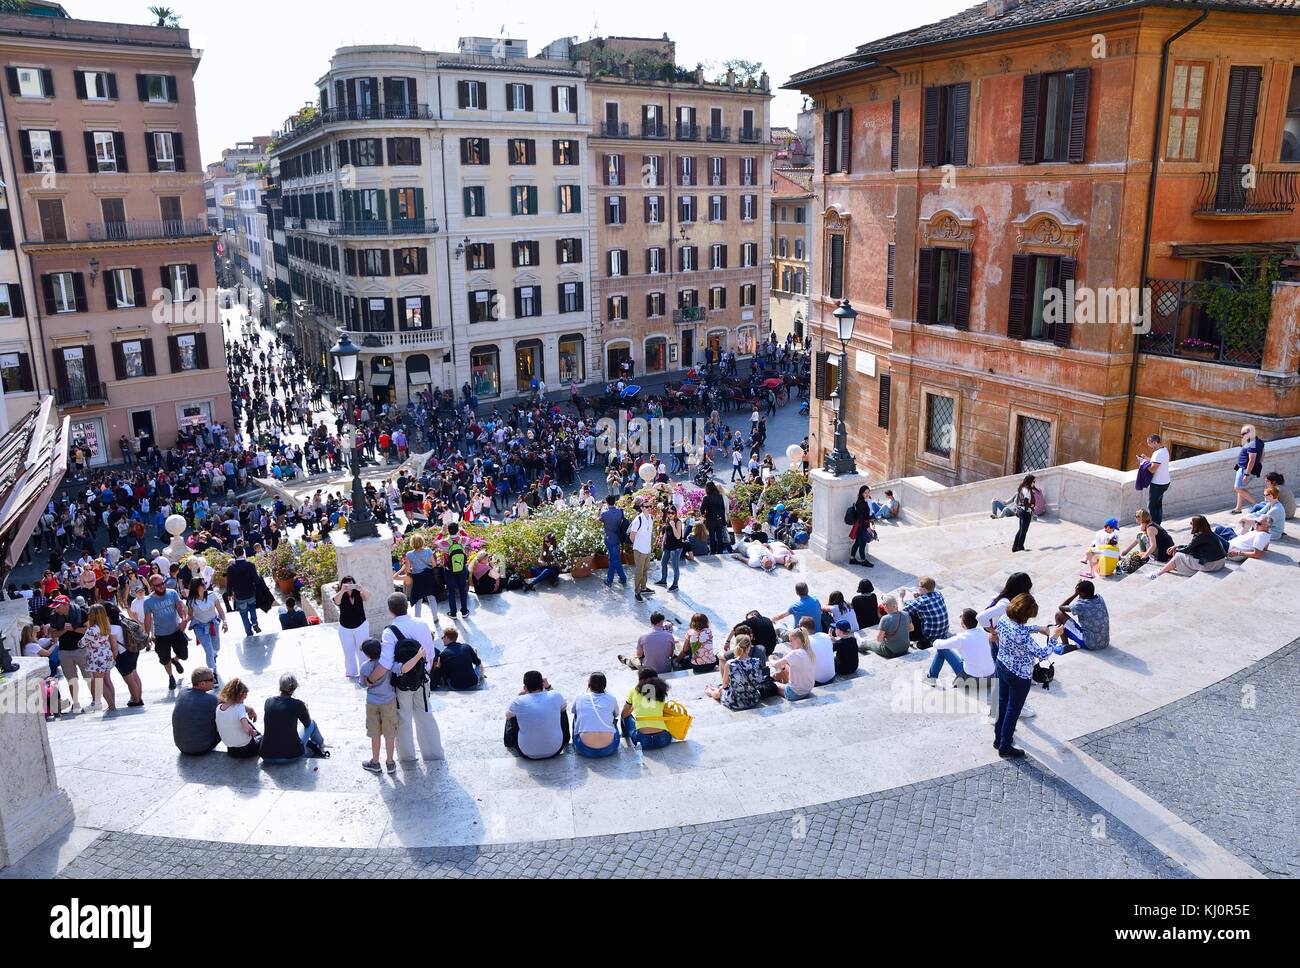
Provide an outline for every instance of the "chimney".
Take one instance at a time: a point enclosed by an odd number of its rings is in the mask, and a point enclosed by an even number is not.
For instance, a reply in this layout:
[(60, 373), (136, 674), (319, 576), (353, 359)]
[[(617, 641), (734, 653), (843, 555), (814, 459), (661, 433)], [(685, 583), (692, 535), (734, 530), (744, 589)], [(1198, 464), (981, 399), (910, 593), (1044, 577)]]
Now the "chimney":
[(763, 71), (760, 76), (759, 86), (762, 91), (769, 91), (769, 72)]
[(1021, 5), (1021, 0), (986, 0), (985, 6), (986, 16), (990, 18), (998, 18), (1012, 11)]
[(726, 73), (726, 82), (729, 87), (734, 88), (736, 79), (736, 73), (734, 68), (729, 68)]

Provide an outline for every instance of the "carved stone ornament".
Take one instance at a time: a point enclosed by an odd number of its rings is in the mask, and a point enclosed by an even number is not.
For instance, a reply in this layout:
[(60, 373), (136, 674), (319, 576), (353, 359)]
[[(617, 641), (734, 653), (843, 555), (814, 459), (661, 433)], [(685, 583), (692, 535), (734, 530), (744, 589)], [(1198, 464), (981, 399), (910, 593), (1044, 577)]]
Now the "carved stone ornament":
[(1069, 65), (1071, 59), (1069, 50), (1064, 45), (1058, 44), (1049, 52), (1048, 57), (1052, 66), (1059, 70), (1063, 69)]
[(975, 218), (963, 218), (948, 210), (941, 210), (921, 222), (921, 231), (924, 247), (940, 246), (952, 248), (969, 248), (973, 245), (975, 224)]
[(1017, 245), (1020, 250), (1034, 249), (1038, 250), (1045, 249), (1060, 252), (1076, 253), (1081, 243), (1084, 226), (1082, 222), (1069, 222), (1051, 212), (1039, 212), (1030, 215), (1014, 223), (1017, 233)]
[(825, 230), (833, 232), (836, 231), (844, 231), (848, 229), (851, 217), (847, 214), (842, 213), (833, 207), (826, 210), (823, 217)]
[(1012, 59), (1005, 55), (998, 58), (998, 68), (1000, 73), (1005, 74), (1009, 73), (1013, 63)]
[(967, 68), (965, 63), (961, 61), (950, 62), (948, 74), (952, 82), (958, 82), (966, 79), (968, 73)]

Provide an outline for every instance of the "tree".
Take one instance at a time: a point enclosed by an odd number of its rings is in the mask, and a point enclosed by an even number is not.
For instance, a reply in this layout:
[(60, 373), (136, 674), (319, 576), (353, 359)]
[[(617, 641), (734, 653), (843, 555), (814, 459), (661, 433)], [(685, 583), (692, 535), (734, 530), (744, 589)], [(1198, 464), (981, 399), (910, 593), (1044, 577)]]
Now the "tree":
[(757, 80), (763, 69), (763, 63), (737, 58), (733, 58), (723, 61), (723, 71), (716, 79), (718, 83), (726, 83), (726, 71), (734, 71), (737, 82), (741, 84)]
[(151, 14), (157, 18), (155, 26), (162, 27), (179, 27), (180, 23), (180, 17), (175, 11), (168, 7), (156, 6), (150, 6), (148, 9)]

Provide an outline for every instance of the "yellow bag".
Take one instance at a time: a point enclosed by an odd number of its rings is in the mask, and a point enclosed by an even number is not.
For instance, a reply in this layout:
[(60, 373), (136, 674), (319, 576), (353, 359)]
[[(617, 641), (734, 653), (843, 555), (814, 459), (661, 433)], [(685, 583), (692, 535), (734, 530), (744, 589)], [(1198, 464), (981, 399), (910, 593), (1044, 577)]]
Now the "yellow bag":
[(671, 701), (664, 704), (663, 711), (663, 719), (665, 728), (672, 736), (674, 740), (685, 741), (693, 719), (683, 705), (676, 701)]
[(1120, 558), (1118, 549), (1113, 546), (1108, 546), (1096, 551), (1098, 558), (1095, 573), (1101, 577), (1109, 577), (1114, 574), (1118, 566)]

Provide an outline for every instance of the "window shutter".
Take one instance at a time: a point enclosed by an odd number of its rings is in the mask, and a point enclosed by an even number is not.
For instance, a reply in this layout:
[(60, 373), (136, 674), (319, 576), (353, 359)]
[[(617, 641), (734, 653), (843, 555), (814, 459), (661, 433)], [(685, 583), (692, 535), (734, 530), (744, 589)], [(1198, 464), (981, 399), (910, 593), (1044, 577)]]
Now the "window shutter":
[(1040, 102), (1044, 78), (1042, 74), (1025, 75), (1023, 82), (1019, 159), (1020, 164), (1035, 164), (1041, 160), (1041, 116)]
[(136, 308), (142, 308), (147, 305), (147, 295), (144, 288), (143, 273), (141, 269), (136, 268), (131, 270)]
[(52, 276), (48, 275), (41, 275), (41, 284), (46, 314), (51, 316), (57, 313)]
[(116, 310), (118, 307), (114, 272), (110, 271), (103, 272), (106, 308), (110, 311)]
[(495, 269), (495, 243), (487, 243), (485, 247), (485, 267), (488, 269)]
[(391, 275), (391, 270), (390, 255), (389, 250), (385, 249), (381, 251), (381, 275), (387, 277)]
[(836, 234), (830, 237), (830, 248), (828, 294), (832, 299), (841, 299), (844, 295), (844, 279), (845, 275), (844, 254), (844, 235)]
[(78, 70), (74, 72), (74, 84), (76, 97), (81, 100), (85, 100), (89, 97), (85, 81), (85, 74)]
[(481, 110), (488, 110), (488, 86), (485, 81), (472, 82), (478, 85), (478, 103)]
[(0, 250), (11, 250), (15, 249), (15, 239), (13, 231), (12, 220), (9, 209), (0, 209)]
[(506, 97), (506, 111), (515, 111), (515, 90), (513, 84), (507, 83), (505, 87)]
[(346, 140), (342, 140), (338, 142), (338, 158), (340, 167), (345, 166), (350, 164), (350, 142)]
[(827, 383), (827, 372), (830, 355), (828, 352), (817, 352), (815, 360), (814, 374), (815, 378), (815, 398), (820, 401), (828, 400), (830, 395)]
[(55, 379), (57, 387), (68, 387), (68, 382), (66, 360), (62, 349), (55, 349), (53, 356), (55, 375)]
[(20, 130), (19, 135), (20, 147), (22, 158), (24, 171), (27, 173), (33, 173), (35, 168), (31, 145), (29, 132), (25, 130)]
[(569, 93), (569, 102), (571, 106), (571, 112), (576, 116), (578, 113), (578, 89), (576, 85), (571, 85), (568, 87)]
[(896, 244), (890, 243), (887, 250), (887, 272), (885, 306), (889, 309), (893, 309), (895, 294), (896, 259)]
[(169, 75), (165, 77), (165, 83), (168, 100), (173, 103), (179, 102), (178, 89), (177, 77)]
[(19, 353), (19, 377), (20, 389), (25, 392), (31, 392), (35, 389), (33, 379), (31, 360), (28, 354), (24, 353)]
[(822, 149), (822, 164), (821, 169), (824, 175), (833, 172), (832, 163), (832, 119), (836, 116), (835, 112), (827, 111), (823, 113), (822, 124), (823, 128)]
[(187, 264), (187, 287), (191, 289), (199, 289), (199, 279), (198, 268), (196, 264)]
[(554, 114), (559, 112), (559, 93), (560, 87), (552, 84), (551, 91), (551, 110)]
[(98, 173), (98, 161), (96, 153), (95, 136), (93, 132), (88, 131), (83, 134), (87, 161), (87, 171), (92, 174)]
[(520, 287), (516, 287), (513, 292), (514, 306), (514, 318), (518, 319), (523, 317), (522, 297), (523, 289)]
[(96, 348), (92, 345), (87, 345), (83, 347), (86, 381), (89, 387), (95, 387), (100, 383), (97, 362)]
[(117, 168), (119, 173), (128, 173), (129, 169), (127, 157), (125, 134), (121, 132), (114, 132), (113, 136), (114, 146)]
[(14, 97), (20, 96), (21, 90), (17, 69), (14, 67), (7, 67), (5, 68), (8, 85), (9, 94)]
[(147, 162), (148, 171), (154, 173), (158, 171), (158, 166), (154, 136), (152, 132), (145, 131)]
[(901, 119), (901, 98), (895, 98), (892, 103), (891, 135), (890, 166), (891, 170), (897, 170), (899, 166)]
[(960, 250), (957, 255), (957, 274), (954, 313), (954, 327), (960, 330), (969, 330), (970, 293), (972, 260), (972, 253), (968, 250)]
[(45, 97), (50, 98), (55, 97), (55, 90), (52, 71), (48, 69), (41, 69), (42, 86), (42, 90)]
[(407, 322), (407, 312), (404, 298), (399, 298), (397, 301), (396, 312), (397, 310), (397, 327), (399, 331), (405, 331)]
[(107, 81), (107, 92), (110, 100), (118, 100), (119, 98), (116, 73), (109, 73), (106, 75)]
[(171, 294), (172, 286), (172, 282), (168, 266), (162, 265), (160, 269), (161, 288)]
[(879, 382), (878, 427), (887, 431), (889, 429), (892, 386), (892, 380), (890, 374), (880, 374)]
[(178, 336), (168, 336), (168, 342), (170, 369), (172, 373), (181, 373), (181, 360), (179, 350)]
[(1028, 281), (1030, 257), (1024, 254), (1017, 254), (1013, 256), (1010, 286), (1010, 297), (1007, 336), (1012, 339), (1024, 339), (1028, 305)]
[[(1065, 348), (1070, 346), (1072, 336), (1074, 303), (1067, 298), (1064, 302), (1065, 322), (1059, 323), (1053, 326), (1052, 340), (1057, 346)], [(1077, 261), (1072, 258), (1060, 258), (1057, 285), (1063, 293), (1069, 294), (1072, 288), (1070, 284), (1075, 281), (1077, 273)]]
[(55, 170), (59, 173), (66, 173), (67, 171), (63, 139), (61, 132), (53, 131), (50, 134), (54, 159)]
[(144, 102), (148, 102), (148, 76), (144, 74), (136, 74), (138, 97), (139, 101)]
[(82, 273), (72, 273), (73, 286), (76, 303), (76, 309), (78, 313), (84, 313), (88, 311), (88, 306), (84, 282), (84, 277)]
[(583, 260), (583, 245), (582, 240), (580, 238), (572, 240), (574, 253), (574, 261), (580, 264)]
[(469, 95), (469, 81), (461, 80), (457, 82), (458, 108), (463, 110), (468, 107)]
[(151, 337), (142, 340), (143, 366), (145, 375), (151, 377), (157, 375), (153, 341)]
[[(428, 253), (426, 248), (422, 246), (417, 250), (417, 273), (423, 275), (428, 274)], [(428, 321), (430, 318), (426, 309), (425, 318)]]
[(963, 166), (968, 164), (969, 152), (970, 82), (964, 82), (953, 86), (954, 94), (954, 114), (953, 133), (954, 141), (952, 159), (954, 165)]
[(1085, 162), (1087, 134), (1087, 123), (1090, 87), (1090, 67), (1073, 70), (1073, 94), (1071, 108), (1068, 147), (1068, 158), (1071, 163), (1081, 163)]
[(929, 87), (924, 90), (923, 147), (923, 164), (932, 168), (938, 165), (939, 153), (941, 87)]
[(531, 84), (524, 86), (525, 104), (525, 110), (530, 112), (534, 110), (533, 86)]
[(127, 376), (123, 345), (118, 342), (113, 342), (111, 348), (115, 375), (115, 379), (120, 382), (126, 380)]
[(10, 284), (8, 288), (11, 311), (14, 318), (22, 318), (26, 316), (25, 306), (21, 284)]
[(852, 108), (847, 108), (840, 111), (838, 160), (838, 172), (849, 173), (851, 169)]
[(923, 247), (920, 251), (917, 274), (917, 303), (914, 315), (916, 323), (928, 324), (932, 322), (933, 282), (933, 266), (936, 254), (936, 249)]

